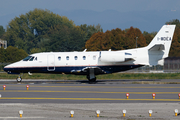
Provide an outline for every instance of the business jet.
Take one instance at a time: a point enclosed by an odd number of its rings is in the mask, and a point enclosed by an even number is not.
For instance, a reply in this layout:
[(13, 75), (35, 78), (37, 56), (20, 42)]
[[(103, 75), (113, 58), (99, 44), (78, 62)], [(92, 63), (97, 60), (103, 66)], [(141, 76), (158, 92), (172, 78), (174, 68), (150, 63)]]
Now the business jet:
[(86, 75), (89, 81), (96, 81), (96, 75), (104, 74), (108, 74), (112, 73), (125, 71), (147, 65), (151, 66), (154, 65), (164, 65), (164, 58), (168, 57), (169, 52), (175, 28), (175, 25), (164, 25), (153, 39), (148, 46), (140, 48), (130, 49), (126, 50), (110, 51), (112, 50), (106, 51), (94, 51), (88, 52), (85, 50), (81, 52), (45, 52), (32, 54), (22, 60), (6, 66), (5, 65), (4, 70), (9, 74), (20, 74), (17, 78), (17, 82), (22, 82), (21, 73), (28, 73), (32, 76), (32, 73), (46, 73), (65, 74)]

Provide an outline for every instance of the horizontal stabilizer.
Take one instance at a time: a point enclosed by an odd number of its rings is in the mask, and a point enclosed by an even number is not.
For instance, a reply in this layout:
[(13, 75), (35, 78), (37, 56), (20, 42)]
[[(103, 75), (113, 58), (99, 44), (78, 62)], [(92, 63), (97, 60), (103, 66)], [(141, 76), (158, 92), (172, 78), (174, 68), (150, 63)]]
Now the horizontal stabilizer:
[(165, 50), (165, 46), (162, 44), (155, 44), (154, 46), (149, 49), (149, 51), (158, 51)]

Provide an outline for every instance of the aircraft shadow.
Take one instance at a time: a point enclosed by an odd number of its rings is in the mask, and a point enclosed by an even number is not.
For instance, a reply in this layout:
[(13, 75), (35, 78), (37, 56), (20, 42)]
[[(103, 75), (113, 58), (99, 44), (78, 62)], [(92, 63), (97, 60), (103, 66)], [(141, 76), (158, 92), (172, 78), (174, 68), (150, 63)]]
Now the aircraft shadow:
[[(35, 81), (37, 80), (31, 80), (33, 81), (29, 80), (23, 81), (17, 84), (27, 84), (31, 83), (32, 85), (32, 83), (35, 84), (108, 84), (106, 83), (111, 84), (141, 84), (139, 83), (144, 82), (146, 85), (146, 81), (148, 85), (148, 82), (161, 82), (161, 79), (141, 79), (129, 80), (125, 79), (123, 80), (97, 80), (94, 82), (93, 82), (86, 80), (44, 80), (38, 81), (40, 80)], [(0, 84), (16, 84), (18, 83), (15, 81), (0, 81)]]
[(162, 80), (158, 79), (140, 79), (136, 80), (97, 80), (94, 82), (89, 81), (85, 80), (80, 80), (74, 81), (81, 84), (85, 83), (83, 84), (99, 84), (114, 83), (122, 83), (120, 84), (128, 83), (132, 83), (136, 84), (137, 81), (137, 83), (140, 82), (144, 82), (142, 81), (147, 82), (159, 82)]

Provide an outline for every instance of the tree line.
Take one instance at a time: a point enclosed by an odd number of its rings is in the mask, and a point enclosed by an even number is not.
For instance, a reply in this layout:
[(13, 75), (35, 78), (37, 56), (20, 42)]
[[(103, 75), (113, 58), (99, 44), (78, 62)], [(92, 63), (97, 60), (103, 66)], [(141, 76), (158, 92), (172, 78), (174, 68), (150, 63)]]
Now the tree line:
[[(143, 35), (139, 29), (131, 27), (130, 29), (122, 30), (118, 28), (114, 29), (110, 31), (106, 31), (105, 33), (102, 32), (94, 33), (88, 41), (86, 42), (85, 47), (89, 50), (95, 51), (108, 50), (108, 49), (115, 50), (122, 50), (126, 49), (135, 48), (136, 46), (136, 39), (137, 41), (137, 47), (142, 47), (147, 45), (148, 44), (145, 37), (148, 35)], [(151, 37), (147, 39), (150, 39), (154, 36), (148, 36)]]
[[(110, 31), (106, 31), (105, 33), (102, 32), (94, 33), (88, 41), (86, 42), (85, 47), (86, 48), (89, 50), (95, 51), (106, 50), (110, 49), (113, 50), (123, 50), (127, 49), (136, 48), (136, 44), (138, 48), (139, 47), (143, 47), (148, 45), (155, 36), (158, 33), (156, 32), (149, 33), (145, 31), (143, 33), (137, 28), (130, 27), (129, 29), (123, 30), (117, 28)], [(173, 20), (165, 23), (168, 24), (175, 24), (176, 26), (170, 51), (169, 56), (172, 57), (180, 57), (180, 22), (178, 19), (174, 19), (176, 20)]]
[(9, 46), (5, 49), (3, 48), (4, 47), (0, 48), (0, 63), (9, 63), (16, 62), (24, 58), (28, 55), (23, 49), (19, 49), (15, 47)]
[[(135, 48), (136, 46), (136, 39), (137, 41), (137, 47), (143, 47), (149, 44), (157, 32), (149, 33), (145, 31), (143, 33), (137, 28), (130, 27), (129, 29), (122, 30), (118, 28), (114, 29), (110, 31), (103, 32), (103, 30), (99, 24), (95, 26), (96, 25), (91, 25), (83, 24), (78, 26), (74, 24), (74, 22), (66, 17), (55, 14), (48, 10), (34, 9), (34, 10), (16, 17), (10, 21), (5, 32), (5, 29), (0, 25), (0, 38), (7, 41), (9, 47), (5, 50), (1, 49), (0, 56), (0, 62), (14, 62), (14, 60), (19, 60), (30, 54), (38, 52), (47, 52), (51, 51), (55, 52), (74, 51), (81, 51), (86, 48), (90, 51), (98, 51), (111, 49), (112, 50), (121, 50)], [(180, 54), (178, 51), (180, 50), (180, 24), (179, 20), (175, 19), (166, 23), (167, 24), (177, 24), (176, 28), (172, 43), (172, 46), (170, 52), (170, 56), (178, 57)], [(21, 54), (13, 53), (15, 51), (19, 52), (19, 49)], [(12, 50), (12, 55), (9, 51), (8, 53), (9, 49)]]

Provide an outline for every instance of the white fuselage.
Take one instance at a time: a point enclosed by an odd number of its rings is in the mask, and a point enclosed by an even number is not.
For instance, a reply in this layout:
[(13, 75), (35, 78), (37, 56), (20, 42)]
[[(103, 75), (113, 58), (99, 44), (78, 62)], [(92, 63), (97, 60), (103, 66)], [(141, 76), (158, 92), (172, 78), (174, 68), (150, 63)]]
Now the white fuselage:
[(141, 66), (148, 65), (159, 65), (157, 64), (163, 65), (163, 62), (164, 58), (168, 57), (169, 52), (174, 32), (175, 28), (175, 25), (164, 25), (154, 38), (149, 45), (145, 47), (126, 50), (112, 51), (105, 51), (85, 52), (87, 51), (79, 52), (51, 52), (37, 53), (33, 54), (22, 60), (18, 62), (5, 66), (4, 69), (6, 72), (11, 73), (17, 74), (26, 72), (31, 73), (35, 72), (36, 73), (61, 73), (72, 74), (87, 75), (88, 80), (96, 80), (95, 75), (102, 74), (118, 72), (124, 71), (136, 68)]

